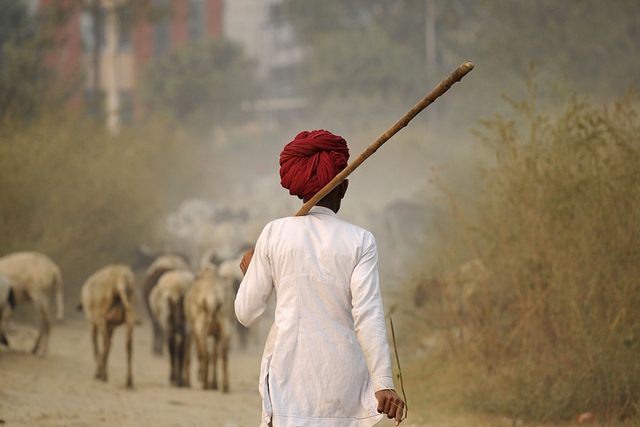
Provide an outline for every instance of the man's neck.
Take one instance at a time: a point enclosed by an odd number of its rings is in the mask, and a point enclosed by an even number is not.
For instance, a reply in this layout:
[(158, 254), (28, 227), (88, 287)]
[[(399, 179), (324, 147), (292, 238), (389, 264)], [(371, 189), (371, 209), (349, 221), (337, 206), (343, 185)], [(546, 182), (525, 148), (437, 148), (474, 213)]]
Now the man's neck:
[[(335, 213), (339, 211), (341, 204), (342, 199), (346, 190), (348, 183), (347, 181), (343, 181), (339, 186), (335, 188), (315, 204), (318, 206), (321, 206), (330, 209)], [(304, 198), (302, 203), (305, 203), (310, 199)]]

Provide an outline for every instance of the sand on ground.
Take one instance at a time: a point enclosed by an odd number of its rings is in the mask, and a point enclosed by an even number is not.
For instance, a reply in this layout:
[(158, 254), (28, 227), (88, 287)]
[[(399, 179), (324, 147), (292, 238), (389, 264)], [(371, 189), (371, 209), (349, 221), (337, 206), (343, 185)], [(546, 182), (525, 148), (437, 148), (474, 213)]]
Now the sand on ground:
[(13, 426), (71, 427), (92, 426), (185, 426), (256, 427), (260, 424), (261, 402), (257, 387), (261, 349), (259, 344), (252, 345), (245, 351), (232, 350), (230, 357), (230, 375), (231, 393), (225, 394), (216, 390), (202, 390), (197, 380), (197, 364), (194, 359), (191, 365), (192, 388), (169, 387), (169, 359), (166, 353), (162, 356), (153, 355), (151, 349), (151, 326), (148, 320), (134, 329), (133, 357), (132, 367), (134, 388), (130, 390), (125, 387), (126, 370), (125, 327), (119, 327), (115, 330), (108, 362), (108, 382), (94, 380), (95, 367), (90, 340), (88, 324), (83, 317), (65, 319), (61, 324), (54, 323), (46, 357), (29, 354), (37, 333), (35, 327), (26, 323), (16, 321), (7, 335), (11, 348), (0, 347), (0, 425)]
[[(9, 427), (26, 426), (50, 427), (137, 426), (172, 427), (259, 427), (262, 401), (258, 391), (258, 375), (263, 343), (260, 338), (255, 338), (245, 351), (239, 351), (237, 343), (233, 342), (230, 358), (230, 393), (224, 394), (218, 390), (202, 390), (197, 380), (197, 365), (194, 353), (191, 365), (191, 388), (169, 387), (169, 362), (167, 352), (162, 356), (153, 355), (151, 349), (151, 325), (148, 319), (134, 329), (133, 356), (133, 391), (125, 387), (126, 370), (125, 327), (119, 327), (115, 330), (108, 362), (108, 381), (104, 382), (94, 379), (95, 367), (92, 351), (88, 324), (84, 317), (76, 316), (53, 324), (47, 356), (34, 356), (30, 352), (36, 337), (36, 326), (27, 321), (14, 321), (7, 334), (11, 347), (0, 346), (0, 425)], [(385, 418), (377, 426), (392, 426), (393, 422)]]

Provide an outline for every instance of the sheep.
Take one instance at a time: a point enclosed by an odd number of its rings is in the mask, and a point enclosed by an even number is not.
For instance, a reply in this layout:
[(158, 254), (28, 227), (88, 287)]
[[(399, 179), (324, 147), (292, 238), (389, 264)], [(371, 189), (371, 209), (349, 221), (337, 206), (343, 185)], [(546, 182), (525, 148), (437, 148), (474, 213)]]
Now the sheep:
[[(229, 284), (217, 275), (217, 267), (212, 264), (206, 264), (199, 270), (197, 279), (185, 296), (185, 312), (187, 320), (188, 333), (196, 346), (199, 364), (199, 374), (203, 389), (218, 389), (217, 374), (217, 366), (218, 350), (221, 354), (223, 375), (223, 393), (229, 393), (228, 355), (231, 326), (231, 320), (230, 310), (233, 310), (233, 294)], [(209, 355), (211, 360), (213, 375), (212, 383), (208, 382)], [(213, 348), (211, 354), (209, 354), (207, 340), (209, 336), (213, 337)], [(188, 364), (190, 360), (190, 345), (188, 345), (185, 360)]]
[(6, 277), (0, 276), (0, 344), (8, 346), (9, 344), (5, 334), (5, 324), (10, 316), (12, 311), (15, 306), (15, 295)]
[[(93, 345), (93, 351), (97, 366), (95, 378), (107, 382), (107, 359), (111, 344), (111, 340), (114, 328), (125, 322), (127, 329), (126, 345), (127, 357), (127, 369), (126, 388), (133, 388), (131, 364), (132, 360), (132, 344), (133, 326), (138, 321), (132, 306), (135, 296), (135, 275), (129, 266), (122, 264), (112, 264), (99, 269), (86, 280), (81, 289), (81, 304), (90, 325), (91, 336)], [(102, 337), (103, 342), (101, 354), (98, 347), (98, 332)]]
[[(238, 257), (223, 261), (218, 268), (218, 275), (228, 283), (231, 283), (234, 297), (237, 293), (241, 282), (244, 276), (239, 266), (245, 252)], [(241, 324), (237, 319), (233, 310), (230, 310), (231, 322), (235, 325), (238, 335), (240, 348), (244, 350), (247, 346), (249, 337), (251, 335), (254, 341), (257, 341), (257, 329), (254, 328), (250, 329)]]
[(184, 360), (185, 347), (189, 342), (186, 335), (186, 321), (184, 311), (184, 296), (195, 280), (194, 274), (186, 270), (173, 270), (162, 275), (149, 295), (148, 302), (154, 317), (164, 332), (170, 356), (170, 384), (179, 387), (184, 386), (189, 388), (189, 377)]
[(149, 304), (149, 296), (152, 290), (156, 285), (161, 276), (168, 271), (177, 270), (190, 270), (189, 265), (185, 259), (178, 255), (166, 254), (158, 257), (155, 260), (147, 269), (142, 280), (142, 290), (144, 303), (152, 322), (153, 330), (152, 352), (157, 355), (162, 355), (164, 344), (164, 332), (154, 317)]
[(39, 320), (39, 332), (32, 350), (32, 354), (47, 355), (48, 343), (51, 326), (49, 311), (48, 292), (53, 289), (56, 297), (57, 309), (56, 317), (60, 322), (64, 316), (62, 277), (59, 267), (46, 255), (36, 252), (17, 252), (0, 258), (0, 276), (4, 276), (12, 290), (15, 305), (24, 301), (32, 301)]

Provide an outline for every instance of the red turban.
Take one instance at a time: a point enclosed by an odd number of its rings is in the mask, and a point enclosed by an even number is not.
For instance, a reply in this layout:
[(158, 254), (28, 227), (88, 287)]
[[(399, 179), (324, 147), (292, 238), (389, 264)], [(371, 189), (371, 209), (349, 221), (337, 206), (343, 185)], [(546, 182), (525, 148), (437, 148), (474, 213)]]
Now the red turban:
[(316, 130), (311, 132), (305, 131), (298, 134), (295, 139), (286, 145), (280, 155), (280, 169), (281, 185), (289, 191), (291, 195), (295, 195), (302, 199), (310, 198), (319, 191), (347, 166), (349, 155), (347, 144), (343, 138), (325, 130)]

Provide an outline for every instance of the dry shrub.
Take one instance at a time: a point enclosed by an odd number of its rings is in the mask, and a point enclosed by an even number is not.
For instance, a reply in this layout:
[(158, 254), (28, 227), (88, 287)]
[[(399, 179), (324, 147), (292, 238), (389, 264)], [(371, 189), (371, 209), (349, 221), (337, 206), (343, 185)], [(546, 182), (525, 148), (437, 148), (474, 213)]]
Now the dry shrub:
[(513, 121), (498, 117), (484, 123), (484, 131), (477, 134), (495, 155), (495, 165), (486, 171), (486, 188), (480, 224), (467, 225), (474, 252), (481, 257), (490, 273), (485, 280), (480, 280), (471, 297), (471, 308), (463, 316), (448, 309), (448, 327), (464, 328), (470, 337), (457, 349), (481, 362), (489, 374), (478, 378), (468, 401), (479, 408), (535, 421), (558, 421), (572, 418), (584, 411), (595, 412), (599, 419), (617, 420), (638, 416), (640, 405), (640, 242), (640, 89), (633, 88), (624, 96), (604, 107), (593, 105), (578, 96), (555, 93), (550, 104), (539, 106), (535, 86), (531, 85), (531, 98), (522, 102), (509, 101), (518, 114)]
[(0, 133), (0, 233), (0, 255), (22, 250), (37, 250), (49, 255), (61, 266), (65, 288), (65, 298), (74, 304), (78, 301), (80, 284), (94, 271), (107, 263), (120, 262), (135, 265), (138, 245), (149, 241), (150, 235), (157, 224), (173, 207), (171, 203), (189, 196), (189, 191), (196, 191), (194, 182), (199, 182), (204, 157), (198, 144), (183, 137), (159, 122), (134, 128), (124, 128), (118, 136), (112, 136), (106, 131), (103, 124), (91, 119), (49, 114), (34, 120), (26, 127), (4, 127)]
[[(554, 92), (542, 106), (534, 84), (530, 84), (530, 98), (522, 102), (509, 101), (516, 113), (511, 121), (499, 116), (483, 123), (485, 130), (476, 133), (494, 155), (493, 164), (485, 170), (485, 190), (480, 202), (469, 212), (469, 200), (461, 202), (451, 193), (453, 216), (463, 220), (459, 228), (465, 230), (466, 238), (454, 240), (457, 246), (465, 240), (467, 247), (443, 247), (441, 260), (430, 262), (431, 270), (418, 276), (415, 299), (424, 305), (417, 311), (435, 338), (447, 344), (447, 355), (461, 362), (479, 365), (478, 375), (465, 384), (466, 402), (471, 408), (537, 422), (555, 422), (572, 419), (586, 411), (597, 414), (597, 419), (611, 421), (638, 419), (640, 408), (640, 208), (640, 88), (631, 88), (628, 93), (606, 106), (597, 106), (574, 94)], [(459, 278), (463, 267), (459, 254), (466, 260), (480, 258), (486, 270), (472, 282)]]

